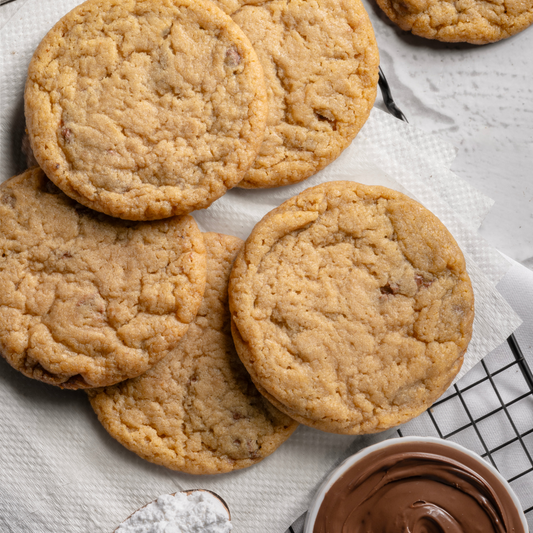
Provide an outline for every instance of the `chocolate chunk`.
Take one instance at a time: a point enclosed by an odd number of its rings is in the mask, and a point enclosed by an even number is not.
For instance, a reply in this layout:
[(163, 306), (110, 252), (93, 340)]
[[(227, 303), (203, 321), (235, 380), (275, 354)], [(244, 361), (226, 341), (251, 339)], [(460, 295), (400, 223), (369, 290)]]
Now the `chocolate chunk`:
[(4, 194), (3, 194), (0, 200), (2, 204), (7, 205), (12, 208), (15, 207), (16, 203), (16, 198), (12, 194), (6, 193)]
[(242, 59), (240, 54), (236, 48), (237, 47), (230, 47), (226, 52), (225, 60), (224, 61), (227, 67), (234, 68), (240, 65)]
[(62, 128), (61, 130), (61, 134), (64, 139), (66, 143), (69, 143), (72, 137), (72, 130), (68, 128)]

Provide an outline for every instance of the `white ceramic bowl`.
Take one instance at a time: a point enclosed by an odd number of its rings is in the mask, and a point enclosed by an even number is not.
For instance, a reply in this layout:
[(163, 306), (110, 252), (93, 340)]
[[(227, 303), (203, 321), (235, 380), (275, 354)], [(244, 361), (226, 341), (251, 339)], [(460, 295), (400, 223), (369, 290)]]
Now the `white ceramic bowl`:
[(320, 507), (327, 492), (338, 479), (355, 464), (371, 453), (402, 443), (433, 443), (461, 451), (492, 472), (507, 490), (511, 497), (518, 511), (525, 532), (529, 531), (527, 520), (523, 512), (520, 502), (508, 483), (498, 471), (490, 464), (475, 453), (453, 442), (442, 439), (427, 437), (403, 437), (399, 438), (389, 439), (368, 447), (349, 457), (334, 470), (330, 474), (319, 488), (312, 501), (309, 508), (304, 526), (304, 533), (313, 533), (314, 524)]

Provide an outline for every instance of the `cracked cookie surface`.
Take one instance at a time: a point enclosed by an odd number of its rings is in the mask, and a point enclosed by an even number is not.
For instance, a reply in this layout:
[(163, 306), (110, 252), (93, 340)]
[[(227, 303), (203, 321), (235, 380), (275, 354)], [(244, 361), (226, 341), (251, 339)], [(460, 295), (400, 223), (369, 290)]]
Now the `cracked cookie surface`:
[(101, 422), (110, 434), (125, 446), (145, 459), (173, 469), (195, 474), (215, 474), (251, 466), (269, 455), (287, 439), (297, 426), (296, 422), (270, 405), (257, 391), (235, 351), (230, 331), (230, 318), (227, 300), (227, 285), (233, 261), (243, 242), (239, 238), (208, 232), (205, 236), (207, 255), (207, 283), (204, 299), (195, 321), (176, 349), (167, 357), (142, 376), (102, 390), (90, 392), (90, 401)]
[(265, 136), (256, 160), (239, 186), (248, 188), (273, 187), (301, 181), (309, 177), (337, 158), (353, 139), (367, 119), (375, 100), (378, 78), (379, 56), (370, 20), (360, 0), (226, 0), (218, 0), (214, 2), (228, 13), (250, 39), (256, 51), (264, 71), (268, 94), (269, 114)]
[(462, 253), (453, 238), (438, 219), (419, 204), (400, 193), (381, 187), (370, 187), (350, 182), (330, 182), (304, 191), (265, 216), (253, 231), (235, 262), (230, 281), (229, 296), (236, 347), (240, 357), (260, 391), (277, 407), (299, 422), (327, 431), (351, 434), (377, 432), (404, 422), (425, 410), (442, 394), (459, 370), (471, 335), (474, 312), (473, 292)]
[(239, 182), (253, 161), (262, 142), (267, 115), (267, 99), (262, 68), (248, 39), (235, 23), (212, 3), (201, 0), (89, 0), (66, 15), (43, 39), (30, 63), (25, 93), (25, 112), (30, 141), (35, 157), (49, 178), (68, 195), (82, 204), (115, 217), (134, 220), (158, 219), (205, 208)]
[(448, 42), (467, 42), (473, 44), (486, 44), (507, 38), (525, 29), (533, 23), (533, 0), (496, 0), (492, 1), (476, 0), (461, 0), (457, 1), (435, 0), (377, 0), (378, 4), (388, 17), (401, 28), (421, 37)]
[(174, 348), (192, 322), (201, 303), (205, 284), (205, 249), (202, 236), (192, 217), (186, 216), (151, 222), (129, 222), (111, 218), (90, 210), (67, 197), (38, 169), (33, 169), (0, 185), (0, 352), (13, 367), (30, 377), (66, 388), (83, 388), (110, 385), (145, 372)]

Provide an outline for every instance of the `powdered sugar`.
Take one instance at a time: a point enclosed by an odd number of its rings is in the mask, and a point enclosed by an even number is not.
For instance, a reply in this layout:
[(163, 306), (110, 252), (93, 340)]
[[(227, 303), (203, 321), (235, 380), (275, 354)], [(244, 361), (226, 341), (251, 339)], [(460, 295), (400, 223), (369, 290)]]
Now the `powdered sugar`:
[(229, 533), (232, 529), (228, 511), (217, 497), (206, 491), (199, 490), (188, 494), (180, 492), (173, 495), (164, 495), (136, 512), (132, 516), (119, 526), (115, 533)]

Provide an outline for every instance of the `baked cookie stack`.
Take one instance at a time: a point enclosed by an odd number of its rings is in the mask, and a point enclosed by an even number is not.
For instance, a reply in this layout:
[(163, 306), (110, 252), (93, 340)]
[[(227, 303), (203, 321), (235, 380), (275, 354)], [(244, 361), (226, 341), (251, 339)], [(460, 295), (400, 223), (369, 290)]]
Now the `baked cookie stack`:
[(277, 208), (259, 223), (244, 246), (238, 238), (212, 233), (202, 235), (190, 213), (208, 207), (229, 189), (274, 187), (304, 180), (334, 160), (356, 135), (369, 115), (376, 93), (379, 59), (370, 21), (359, 0), (105, 0), (89, 0), (64, 17), (40, 43), (29, 68), (24, 101), (29, 141), (38, 166), (0, 186), (0, 299), (0, 351), (10, 364), (28, 376), (65, 388), (86, 389), (95, 412), (110, 434), (141, 457), (173, 469), (196, 474), (221, 473), (253, 465), (279, 448), (300, 422), (329, 432), (354, 433), (377, 432), (419, 414), (444, 391), (459, 369), (471, 332), (474, 299), (461, 252), (441, 223), (421, 206), (396, 192), (341, 182), (312, 188)]
[(239, 355), (259, 389), (275, 406), (301, 423), (326, 431), (349, 434), (373, 433), (398, 425), (423, 412), (445, 391), (459, 371), (472, 331), (474, 298), (463, 255), (451, 235), (437, 218), (419, 204), (402, 194), (383, 187), (370, 187), (351, 182), (330, 182), (304, 191), (268, 214), (254, 229), (235, 263), (230, 281), (230, 304), (234, 337)]

